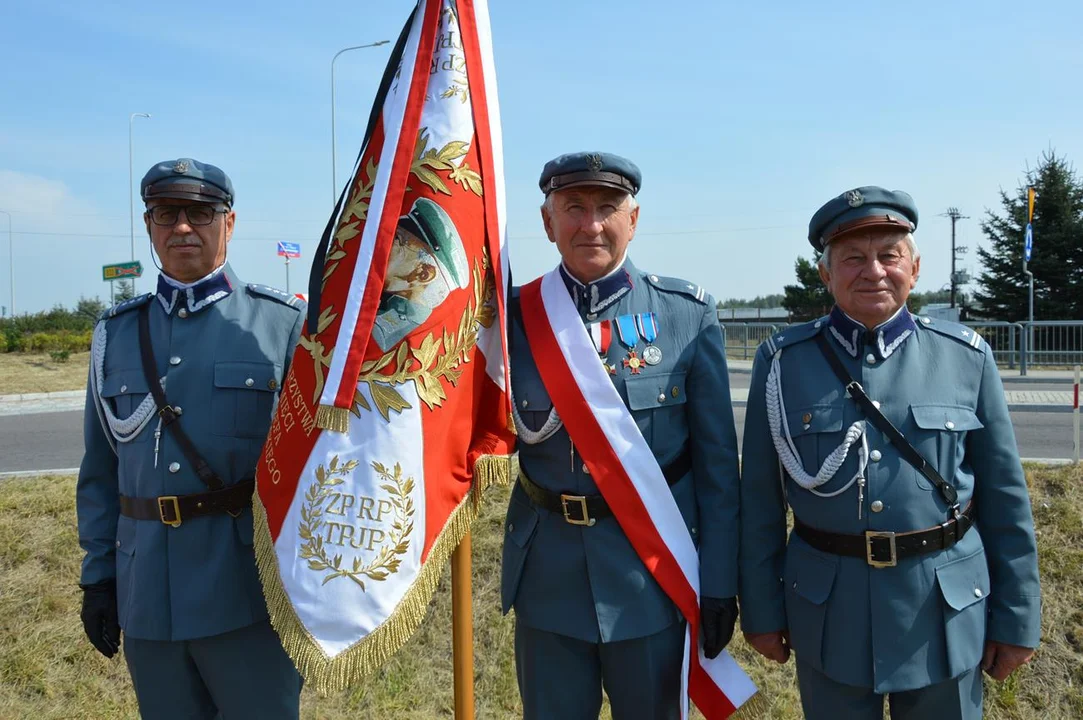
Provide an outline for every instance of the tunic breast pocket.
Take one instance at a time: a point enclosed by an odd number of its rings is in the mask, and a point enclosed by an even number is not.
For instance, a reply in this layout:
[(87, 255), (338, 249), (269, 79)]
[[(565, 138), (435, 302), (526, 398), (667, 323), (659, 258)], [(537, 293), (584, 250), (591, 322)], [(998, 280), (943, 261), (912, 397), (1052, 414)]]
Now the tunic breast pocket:
[(513, 373), (512, 382), (516, 414), (529, 434), (542, 432), (544, 434), (551, 426), (550, 419), (553, 406), (552, 401), (539, 377), (534, 373), (525, 371), (519, 374)]
[(247, 438), (265, 438), (269, 430), (275, 394), (280, 385), (281, 366), (267, 361), (224, 361), (215, 363), (214, 374), (214, 390), (212, 405), (211, 432), (217, 435)]
[[(984, 427), (973, 409), (954, 405), (912, 404), (910, 408), (917, 431), (907, 435), (921, 455), (930, 463), (934, 463), (937, 470), (945, 480), (953, 484), (953, 479), (962, 461), (965, 450), (966, 433)], [(914, 476), (919, 487), (931, 491), (934, 486), (920, 473), (915, 471)]]
[[(806, 473), (813, 476), (817, 475), (825, 461), (842, 443), (845, 437), (843, 433), (845, 409), (843, 403), (820, 403), (792, 410), (787, 409), (785, 420), (796, 451), (801, 459), (802, 467)], [(816, 489), (821, 492), (828, 492), (847, 483), (849, 478), (842, 479), (843, 472), (836, 472), (833, 478)], [(856, 456), (856, 451), (852, 450), (846, 457)], [(782, 429), (783, 441), (785, 441), (785, 428)]]
[(644, 437), (656, 454), (666, 454), (671, 444), (679, 448), (685, 444), (689, 434), (686, 412), (686, 384), (687, 374), (683, 372), (630, 375), (626, 380), (625, 389), (628, 407)]
[[(102, 398), (109, 405), (115, 417), (123, 423), (134, 415), (144, 401), (149, 403), (148, 409), (153, 416), (155, 409), (152, 399), (148, 400), (149, 388), (143, 376), (142, 370), (117, 370), (104, 377), (101, 387), (99, 391)], [(139, 439), (150, 436), (150, 433), (140, 434)]]

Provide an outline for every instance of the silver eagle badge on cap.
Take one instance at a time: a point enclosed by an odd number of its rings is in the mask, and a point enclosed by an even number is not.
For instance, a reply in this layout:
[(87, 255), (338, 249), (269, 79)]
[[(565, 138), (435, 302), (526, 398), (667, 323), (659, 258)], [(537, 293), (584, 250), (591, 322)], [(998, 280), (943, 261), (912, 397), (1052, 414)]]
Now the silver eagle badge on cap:
[(190, 166), (188, 161), (184, 160), (180, 160), (175, 163), (172, 169), (174, 173), (183, 174), (188, 172)]
[(860, 191), (855, 189), (847, 192), (844, 196), (850, 207), (856, 208), (864, 204), (864, 198)]
[(587, 156), (587, 161), (589, 169), (593, 172), (598, 172), (602, 169), (603, 163), (599, 154), (591, 154)]

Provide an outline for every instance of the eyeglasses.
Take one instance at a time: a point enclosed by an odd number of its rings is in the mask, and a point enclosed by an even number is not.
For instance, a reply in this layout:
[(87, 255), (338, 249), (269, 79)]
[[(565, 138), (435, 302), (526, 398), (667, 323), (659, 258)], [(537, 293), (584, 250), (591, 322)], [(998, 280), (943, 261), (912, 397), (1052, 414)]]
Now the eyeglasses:
[(180, 211), (184, 209), (187, 222), (193, 226), (206, 226), (214, 222), (216, 215), (220, 213), (224, 214), (229, 212), (228, 208), (219, 207), (203, 204), (185, 206), (171, 205), (160, 205), (149, 208), (148, 212), (154, 224), (160, 226), (172, 226), (177, 223)]

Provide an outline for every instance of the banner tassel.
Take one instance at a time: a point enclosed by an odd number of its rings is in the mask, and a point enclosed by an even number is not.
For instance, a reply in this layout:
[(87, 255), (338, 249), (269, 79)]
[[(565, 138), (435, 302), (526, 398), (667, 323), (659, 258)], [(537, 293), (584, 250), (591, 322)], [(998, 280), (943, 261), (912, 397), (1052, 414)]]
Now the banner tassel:
[(322, 429), (344, 434), (348, 431), (349, 419), (349, 408), (341, 408), (331, 405), (324, 405), (322, 404), (318, 406), (315, 421), (316, 427)]

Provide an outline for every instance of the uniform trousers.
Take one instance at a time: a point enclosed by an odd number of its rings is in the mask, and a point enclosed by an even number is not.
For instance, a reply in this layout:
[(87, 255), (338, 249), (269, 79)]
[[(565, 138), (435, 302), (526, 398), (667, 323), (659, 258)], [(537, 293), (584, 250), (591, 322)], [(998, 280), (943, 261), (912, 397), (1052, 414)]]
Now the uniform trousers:
[(223, 634), (186, 641), (158, 641), (124, 637), (124, 653), (133, 682), (141, 716), (149, 720), (197, 719), (244, 720), (250, 718), (296, 720), (299, 716), (301, 679), (269, 621), (265, 621)]
[(871, 688), (846, 685), (835, 681), (798, 659), (797, 674), (805, 720), (883, 720), (885, 696), (887, 698), (891, 720), (980, 720), (982, 716), (982, 681), (980, 668), (975, 668), (958, 677), (919, 689), (883, 694), (876, 693)]
[(607, 643), (593, 643), (527, 627), (517, 621), (515, 633), (515, 652), (517, 676), (525, 720), (597, 720), (601, 707), (603, 686), (609, 699), (613, 720), (680, 720), (681, 671), (684, 649), (685, 623), (678, 622), (655, 634), (640, 638)]

